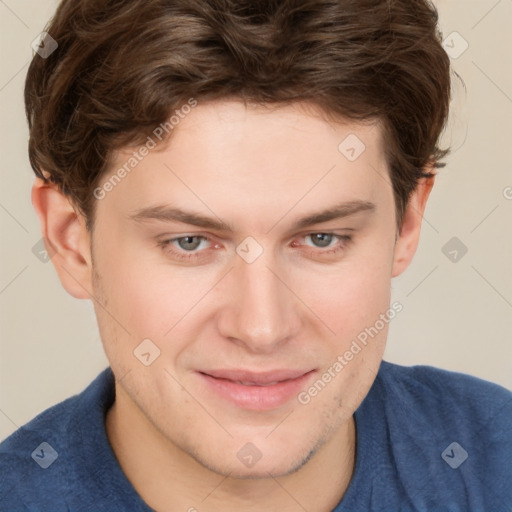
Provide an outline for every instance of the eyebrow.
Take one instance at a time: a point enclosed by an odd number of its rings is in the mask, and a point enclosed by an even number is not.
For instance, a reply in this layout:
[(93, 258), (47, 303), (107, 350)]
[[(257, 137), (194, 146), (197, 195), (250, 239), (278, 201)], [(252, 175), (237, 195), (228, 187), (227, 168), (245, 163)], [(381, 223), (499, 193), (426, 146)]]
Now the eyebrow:
[[(218, 218), (205, 216), (191, 211), (187, 211), (168, 205), (160, 205), (144, 208), (136, 211), (130, 215), (130, 219), (139, 222), (154, 220), (169, 222), (179, 222), (196, 226), (207, 229), (211, 229), (228, 232), (235, 232), (234, 228), (229, 224), (224, 222)], [(352, 201), (344, 202), (322, 211), (312, 213), (295, 221), (291, 228), (293, 230), (298, 229), (325, 222), (350, 216), (360, 212), (374, 212), (376, 208), (375, 203), (361, 200), (354, 200)]]

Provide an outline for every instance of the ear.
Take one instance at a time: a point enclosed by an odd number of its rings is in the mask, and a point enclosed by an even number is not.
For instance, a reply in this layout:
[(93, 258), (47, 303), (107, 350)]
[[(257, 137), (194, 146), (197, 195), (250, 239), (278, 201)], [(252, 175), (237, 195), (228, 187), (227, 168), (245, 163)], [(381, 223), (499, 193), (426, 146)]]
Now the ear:
[(32, 188), (32, 202), (40, 222), (41, 230), (46, 249), (57, 271), (60, 281), (67, 292), (75, 298), (90, 299), (92, 269), (90, 249), (90, 237), (86, 227), (84, 217), (76, 212), (68, 197), (62, 193), (58, 186), (50, 182), (46, 183), (41, 178), (37, 178)]
[[(401, 230), (398, 238), (395, 244), (392, 271), (392, 277), (395, 277), (404, 272), (411, 262), (418, 246), (420, 235), (423, 216), (427, 201), (435, 181), (435, 176), (428, 178), (422, 178), (411, 195), (405, 211)], [(428, 172), (432, 172), (433, 166), (428, 166)]]

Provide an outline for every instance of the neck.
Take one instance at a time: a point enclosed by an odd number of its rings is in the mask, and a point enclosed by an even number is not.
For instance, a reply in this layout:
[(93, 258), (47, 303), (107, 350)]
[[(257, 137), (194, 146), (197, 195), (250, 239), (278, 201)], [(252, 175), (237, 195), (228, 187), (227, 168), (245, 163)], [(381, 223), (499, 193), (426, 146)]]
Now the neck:
[(254, 479), (238, 479), (216, 473), (203, 466), (155, 429), (133, 402), (117, 387), (116, 401), (106, 414), (106, 429), (108, 438), (121, 468), (142, 499), (157, 512), (168, 512), (177, 510), (192, 511), (196, 510), (214, 512), (277, 510), (282, 512), (307, 510), (313, 512), (330, 512), (336, 507), (348, 487), (354, 470), (356, 438), (355, 422), (352, 417), (322, 446), (314, 454), (299, 470), (285, 476)]

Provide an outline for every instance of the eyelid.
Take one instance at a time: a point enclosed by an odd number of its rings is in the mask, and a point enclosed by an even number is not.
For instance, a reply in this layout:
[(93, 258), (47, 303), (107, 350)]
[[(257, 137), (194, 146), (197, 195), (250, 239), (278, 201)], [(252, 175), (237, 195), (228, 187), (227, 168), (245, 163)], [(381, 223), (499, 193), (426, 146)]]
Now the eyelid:
[[(197, 237), (205, 239), (211, 242), (215, 239), (223, 238), (218, 236), (213, 236), (204, 232), (196, 233), (186, 233), (180, 234), (176, 236), (170, 235), (164, 235), (158, 238), (160, 243), (168, 243), (188, 237)], [(343, 229), (329, 230), (330, 229), (322, 230), (314, 230), (304, 231), (300, 233), (294, 235), (291, 239), (292, 240), (316, 234), (325, 234), (343, 238), (343, 233), (337, 233), (334, 231), (353, 232), (356, 230), (352, 228), (341, 228)]]
[(342, 236), (344, 232), (350, 232), (357, 231), (353, 228), (341, 228), (311, 229), (302, 231), (294, 236), (296, 237), (303, 236), (320, 233), (334, 235), (338, 236)]
[[(204, 263), (204, 258), (208, 258), (211, 251), (215, 250), (211, 245), (216, 243), (210, 235), (202, 233), (186, 233), (170, 238), (164, 238), (157, 243), (164, 251), (169, 252), (174, 259), (178, 261), (201, 264)], [(294, 241), (298, 238), (302, 239), (309, 236), (317, 234), (326, 234), (334, 237), (339, 240), (335, 245), (324, 247), (316, 247), (305, 244), (301, 244), (310, 257), (317, 257), (321, 258), (332, 257), (341, 253), (346, 250), (353, 241), (353, 235), (345, 235), (325, 230), (327, 231), (308, 231), (301, 235), (295, 235)], [(186, 237), (196, 237), (210, 242), (209, 248), (199, 250), (189, 251), (181, 250), (171, 243)], [(347, 229), (344, 231), (355, 231), (352, 229)]]

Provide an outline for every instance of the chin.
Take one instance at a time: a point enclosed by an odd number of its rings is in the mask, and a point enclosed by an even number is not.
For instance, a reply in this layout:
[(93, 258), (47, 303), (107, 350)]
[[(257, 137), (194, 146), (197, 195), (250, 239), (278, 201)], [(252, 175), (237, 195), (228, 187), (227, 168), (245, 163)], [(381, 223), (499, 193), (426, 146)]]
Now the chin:
[(194, 455), (195, 460), (204, 467), (220, 475), (238, 479), (267, 479), (271, 477), (283, 477), (291, 474), (299, 470), (311, 459), (318, 449), (321, 443), (310, 450), (302, 450), (298, 453), (292, 453), (281, 450), (277, 457), (275, 453), (271, 453), (267, 456), (262, 455), (262, 457), (250, 467), (246, 467), (237, 457), (235, 465), (232, 459), (225, 459), (219, 464), (219, 460), (207, 460), (196, 453)]
[(272, 461), (268, 461), (265, 465), (261, 461), (252, 468), (244, 468), (237, 465), (234, 467), (231, 465), (226, 466), (225, 470), (219, 472), (219, 468), (211, 467), (207, 468), (227, 477), (243, 480), (255, 480), (282, 477), (292, 474), (302, 468), (306, 461), (299, 461), (299, 462), (287, 460), (288, 461), (279, 461), (277, 464)]

